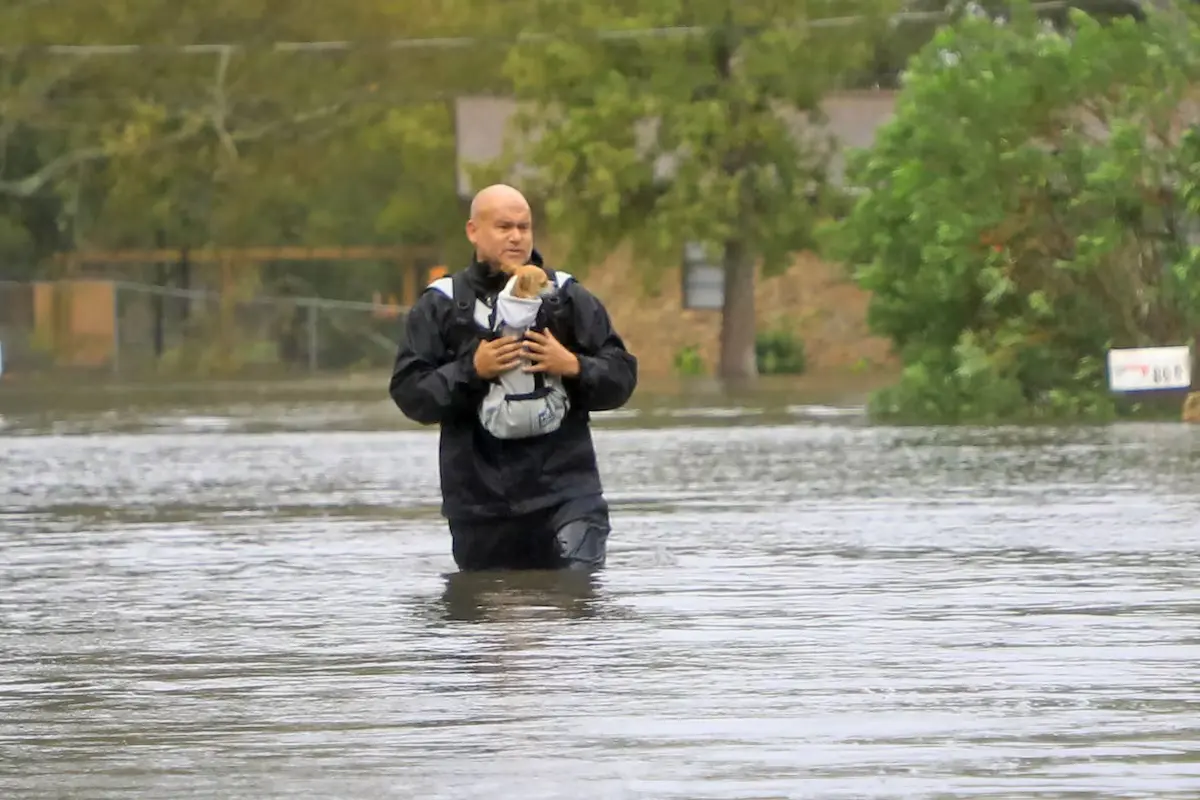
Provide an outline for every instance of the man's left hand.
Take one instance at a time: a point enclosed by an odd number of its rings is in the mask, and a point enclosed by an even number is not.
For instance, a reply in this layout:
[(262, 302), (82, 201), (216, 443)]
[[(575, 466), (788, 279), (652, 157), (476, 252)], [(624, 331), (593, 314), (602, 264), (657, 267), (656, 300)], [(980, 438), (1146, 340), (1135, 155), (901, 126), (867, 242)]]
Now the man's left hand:
[(578, 376), (580, 369), (579, 359), (557, 340), (550, 331), (530, 331), (525, 334), (526, 353), (532, 363), (524, 368), (524, 372), (533, 373), (542, 372), (555, 376), (570, 378)]

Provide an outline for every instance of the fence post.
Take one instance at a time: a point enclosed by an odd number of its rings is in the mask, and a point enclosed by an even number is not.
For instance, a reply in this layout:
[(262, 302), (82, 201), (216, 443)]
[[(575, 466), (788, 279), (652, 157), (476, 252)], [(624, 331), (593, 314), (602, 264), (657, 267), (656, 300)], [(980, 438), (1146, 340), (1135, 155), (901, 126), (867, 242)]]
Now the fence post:
[(112, 372), (115, 377), (119, 376), (120, 366), (120, 286), (114, 282), (112, 292), (113, 336)]
[(315, 373), (318, 367), (318, 338), (317, 315), (317, 306), (315, 302), (309, 302), (307, 307), (308, 349), (308, 363), (310, 372)]

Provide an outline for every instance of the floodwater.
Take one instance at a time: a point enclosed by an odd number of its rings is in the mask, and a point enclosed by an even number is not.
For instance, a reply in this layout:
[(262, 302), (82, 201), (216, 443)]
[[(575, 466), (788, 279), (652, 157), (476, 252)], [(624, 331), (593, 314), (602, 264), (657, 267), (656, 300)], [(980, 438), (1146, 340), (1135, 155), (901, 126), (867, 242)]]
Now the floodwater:
[(1197, 798), (1200, 787), (1200, 428), (1160, 423), (1081, 428), (892, 428), (867, 425), (852, 407), (676, 408), (597, 420), (596, 437), (615, 521), (608, 569), (593, 578), (550, 574), (455, 576), (437, 506), (436, 434), (408, 426), (384, 402), (6, 414), (0, 429), (0, 798), (574, 798)]

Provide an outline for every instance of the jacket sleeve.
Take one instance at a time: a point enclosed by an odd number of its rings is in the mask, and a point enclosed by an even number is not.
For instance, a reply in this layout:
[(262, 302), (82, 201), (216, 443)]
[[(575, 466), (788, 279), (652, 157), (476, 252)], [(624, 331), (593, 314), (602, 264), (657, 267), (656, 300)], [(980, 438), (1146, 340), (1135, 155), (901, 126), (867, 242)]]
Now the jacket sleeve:
[(587, 411), (601, 411), (619, 408), (629, 400), (636, 388), (638, 376), (637, 358), (628, 351), (622, 339), (614, 329), (608, 312), (599, 299), (577, 282), (571, 282), (571, 295), (574, 311), (574, 333), (578, 347), (576, 355), (580, 363), (580, 373), (573, 381), (574, 394)]
[(472, 411), (486, 392), (486, 382), (476, 374), (473, 362), (477, 342), (458, 357), (448, 349), (442, 332), (449, 302), (426, 291), (407, 314), (404, 342), (399, 347), (389, 387), (389, 395), (405, 416), (420, 424), (433, 425)]

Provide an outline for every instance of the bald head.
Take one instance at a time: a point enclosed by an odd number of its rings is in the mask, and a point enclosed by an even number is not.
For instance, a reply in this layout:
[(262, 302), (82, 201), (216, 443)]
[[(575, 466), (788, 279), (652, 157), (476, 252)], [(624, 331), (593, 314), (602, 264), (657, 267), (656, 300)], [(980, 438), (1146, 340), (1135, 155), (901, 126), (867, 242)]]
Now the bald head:
[(474, 246), (477, 260), (488, 264), (495, 270), (508, 272), (514, 268), (528, 263), (532, 253), (532, 217), (529, 203), (520, 191), (508, 185), (497, 184), (487, 187), (476, 194), (471, 203), (470, 217), (466, 225), (467, 237)]
[(528, 202), (521, 192), (514, 187), (504, 184), (494, 184), (479, 191), (472, 200), (470, 211), (470, 218), (475, 221), (489, 214), (500, 207), (529, 210)]

